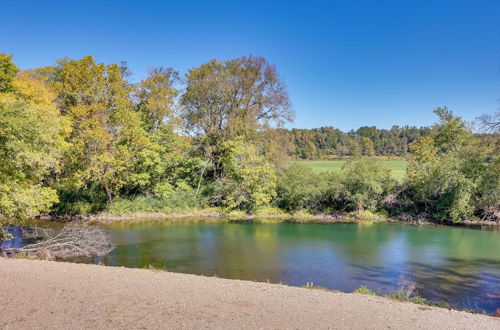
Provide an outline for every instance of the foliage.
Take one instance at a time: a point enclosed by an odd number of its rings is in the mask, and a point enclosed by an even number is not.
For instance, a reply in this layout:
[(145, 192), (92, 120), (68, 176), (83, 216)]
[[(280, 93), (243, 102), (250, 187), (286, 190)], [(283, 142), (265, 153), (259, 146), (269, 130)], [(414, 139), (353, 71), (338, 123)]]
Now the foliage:
[(369, 160), (347, 161), (338, 172), (316, 174), (311, 169), (295, 164), (280, 173), (278, 179), (276, 205), (288, 211), (294, 212), (305, 209), (311, 209), (319, 211), (337, 211), (346, 212), (378, 211), (382, 206), (384, 198), (394, 190), (396, 183), (389, 170), (375, 161)]
[[(287, 93), (283, 83), (279, 78), (275, 67), (269, 64), (264, 58), (249, 56), (226, 61), (213, 60), (198, 67), (191, 69), (187, 75), (187, 88), (180, 100), (183, 120), (187, 131), (196, 138), (196, 142), (200, 147), (198, 151), (212, 167), (209, 173), (213, 178), (218, 179), (224, 176), (224, 168), (223, 159), (227, 142), (241, 137), (246, 142), (257, 143), (259, 132), (265, 131), (273, 126), (280, 126), (293, 118)], [(260, 150), (269, 145), (265, 144), (257, 146)]]
[(396, 181), (391, 175), (390, 170), (380, 165), (378, 162), (369, 160), (362, 160), (360, 161), (350, 161), (346, 163), (342, 169), (339, 179), (342, 187), (337, 193), (336, 198), (341, 200), (345, 204), (344, 209), (348, 211), (361, 211), (365, 210), (376, 211), (382, 203), (385, 197), (393, 191), (396, 185)]
[(368, 288), (365, 286), (361, 286), (352, 292), (361, 294), (375, 296), (378, 294), (372, 291)]
[(500, 172), (498, 156), (477, 138), (472, 135), (467, 126), (460, 117), (455, 117), (448, 109), (439, 109), (435, 111), (440, 117), (440, 123), (436, 124), (435, 136), (420, 139), (411, 146), (412, 158), (408, 167), (408, 186), (406, 191), (402, 194), (403, 204), (414, 212), (432, 216), (439, 219), (449, 219), (457, 221), (474, 216), (489, 217), (494, 217), (500, 205)]
[(293, 164), (280, 172), (278, 177), (276, 191), (277, 196), (274, 202), (277, 206), (284, 209), (289, 212), (294, 212), (305, 209), (319, 209), (321, 201), (326, 188), (326, 181), (323, 179), (321, 174), (314, 173), (310, 168), (304, 167), (298, 164)]
[(276, 183), (276, 174), (274, 169), (266, 160), (263, 156), (258, 154), (253, 146), (245, 143), (241, 138), (224, 143), (220, 159), (220, 163), (224, 170), (224, 176), (219, 180), (213, 183), (206, 192), (210, 194), (209, 198), (214, 205), (226, 207), (232, 209), (238, 208), (251, 211), (260, 206), (268, 204), (274, 196)]
[(409, 152), (408, 147), (411, 143), (423, 136), (427, 136), (431, 134), (432, 129), (428, 127), (423, 127), (419, 128), (411, 126), (400, 127), (394, 125), (390, 130), (364, 126), (354, 131), (346, 132), (341, 131), (332, 127), (327, 126), (325, 127), (310, 129), (293, 129), (287, 133), (294, 146), (294, 154), (296, 158), (312, 160), (337, 158), (356, 157), (364, 156), (368, 157), (375, 156), (386, 156), (399, 157), (404, 156)]
[(31, 217), (49, 210), (53, 203), (57, 202), (57, 195), (54, 188), (47, 186), (47, 179), (54, 173), (59, 172), (62, 153), (67, 146), (64, 140), (69, 131), (68, 123), (60, 115), (52, 101), (54, 97), (41, 81), (33, 78), (22, 76), (11, 82), (15, 92), (9, 93), (0, 93), (0, 214), (11, 216)]
[(13, 92), (13, 82), (16, 74), (19, 70), (12, 60), (12, 55), (8, 55), (0, 52), (0, 93)]
[[(30, 217), (49, 212), (72, 215), (108, 212), (117, 214), (136, 213), (166, 213), (210, 206), (218, 207), (231, 214), (280, 214), (284, 212), (306, 214), (339, 212), (363, 217), (390, 213), (394, 215), (409, 214), (458, 221), (467, 218), (498, 218), (500, 206), (500, 178), (499, 135), (495, 134), (496, 116), (482, 116), (481, 121), (493, 134), (473, 134), (470, 125), (446, 108), (435, 109), (439, 121), (431, 127), (393, 127), (388, 130), (365, 126), (345, 133), (331, 127), (286, 130), (282, 126), (294, 118), (285, 86), (273, 65), (263, 58), (250, 56), (224, 61), (212, 60), (190, 70), (183, 81), (172, 68), (155, 67), (143, 81), (131, 84), (127, 64), (105, 64), (96, 62), (92, 56), (60, 60), (56, 65), (19, 72), (10, 55), (0, 54), (0, 216)], [(304, 159), (351, 157), (405, 156), (410, 151), (407, 174), (405, 161), (390, 163), (367, 159), (331, 162), (324, 169), (319, 162), (292, 164), (288, 161), (293, 156)], [(393, 177), (389, 168), (398, 169), (399, 184)]]
[(194, 191), (175, 191), (170, 194), (168, 199), (166, 199), (150, 196), (137, 196), (129, 199), (125, 198), (119, 198), (110, 203), (106, 208), (106, 212), (118, 215), (162, 213), (167, 214), (176, 211), (182, 211), (194, 209), (198, 207), (203, 206), (204, 202), (200, 198), (196, 196)]

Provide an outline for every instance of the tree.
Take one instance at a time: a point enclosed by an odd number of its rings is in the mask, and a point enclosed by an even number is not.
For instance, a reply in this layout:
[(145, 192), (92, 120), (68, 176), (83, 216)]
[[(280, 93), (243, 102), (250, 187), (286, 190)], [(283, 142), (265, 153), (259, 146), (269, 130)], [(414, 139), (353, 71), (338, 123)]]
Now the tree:
[(488, 114), (484, 114), (482, 115), (478, 118), (481, 128), (484, 132), (496, 134), (500, 133), (500, 111), (496, 111), (493, 115)]
[(360, 148), (359, 144), (357, 140), (353, 138), (351, 138), (348, 140), (349, 146), (349, 151), (351, 156), (354, 157), (359, 157), (361, 154)]
[(174, 115), (174, 110), (175, 98), (179, 92), (173, 85), (178, 81), (179, 77), (178, 73), (171, 68), (158, 67), (151, 70), (148, 77), (135, 86), (135, 94), (138, 110), (143, 113), (150, 133), (163, 127), (169, 124), (177, 124), (177, 119)]
[(371, 157), (375, 155), (375, 151), (373, 141), (368, 137), (361, 137), (360, 142), (361, 140), (361, 147), (363, 156), (366, 156)]
[(0, 93), (0, 214), (10, 216), (31, 217), (47, 211), (57, 200), (57, 194), (55, 190), (47, 185), (49, 176), (59, 171), (59, 162), (67, 146), (65, 138), (69, 132), (69, 124), (59, 113), (53, 102), (55, 96), (46, 88), (44, 80), (33, 78), (27, 75), (21, 75), (12, 81), (12, 93)]
[(60, 62), (55, 80), (53, 85), (58, 95), (58, 103), (62, 113), (72, 121), (72, 131), (69, 141), (72, 145), (65, 156), (65, 163), (62, 183), (65, 190), (78, 189), (88, 190), (94, 187), (103, 190), (110, 201), (126, 183), (133, 169), (135, 155), (149, 143), (139, 112), (134, 111), (130, 98), (131, 87), (124, 79), (122, 68), (115, 64), (106, 65), (96, 63), (91, 55), (78, 60), (67, 60)]
[(471, 131), (466, 122), (461, 117), (453, 115), (453, 112), (446, 107), (434, 109), (434, 113), (439, 116), (439, 123), (434, 126), (435, 131), (434, 138), (437, 147), (443, 152), (454, 149), (458, 149), (465, 144), (471, 135)]
[(274, 169), (266, 160), (263, 156), (257, 154), (255, 149), (252, 144), (246, 143), (242, 138), (238, 138), (224, 143), (220, 160), (225, 172), (224, 177), (214, 183), (209, 187), (212, 203), (233, 209), (243, 209), (248, 211), (252, 211), (260, 206), (268, 204), (275, 195), (276, 181), (276, 174)]
[(12, 55), (8, 55), (0, 52), (0, 93), (13, 92), (13, 83), (15, 76), (19, 71), (18, 67), (15, 64), (12, 60)]
[(181, 121), (175, 111), (175, 99), (179, 92), (174, 86), (178, 79), (178, 73), (172, 69), (159, 67), (151, 70), (148, 77), (134, 86), (135, 108), (141, 115), (147, 131), (148, 143), (134, 155), (134, 168), (129, 178), (129, 182), (126, 188), (127, 192), (136, 193), (152, 194), (165, 199), (176, 189), (185, 189), (194, 184), (196, 173), (201, 165), (201, 160), (188, 154), (191, 146), (189, 138), (178, 135), (181, 128)]
[(73, 222), (64, 226), (62, 230), (58, 231), (33, 227), (26, 229), (23, 228), (23, 238), (31, 238), (40, 239), (42, 241), (25, 245), (21, 247), (4, 249), (4, 252), (9, 253), (21, 254), (32, 257), (49, 260), (88, 257), (101, 257), (110, 253), (114, 248), (109, 233), (100, 228), (83, 225), (77, 222)]
[(465, 122), (459, 117), (455, 117), (450, 110), (445, 108), (436, 110), (440, 120), (434, 127), (435, 134), (431, 137), (423, 137), (410, 145), (411, 159), (408, 166), (408, 185), (405, 194), (411, 202), (407, 203), (412, 206), (415, 212), (440, 219), (457, 221), (475, 216), (486, 217), (495, 217), (500, 203), (500, 171), (498, 157), (489, 146), (471, 134)]
[(313, 172), (311, 168), (302, 166), (298, 164), (294, 164), (282, 170), (278, 175), (276, 191), (276, 198), (274, 202), (277, 206), (290, 212), (299, 211), (304, 209), (309, 210), (317, 210), (320, 208), (324, 193), (326, 189), (326, 181), (324, 180), (325, 174), (317, 174)]
[(224, 170), (221, 160), (222, 154), (221, 150), (226, 142), (238, 137), (242, 137), (247, 141), (254, 141), (259, 133), (273, 126), (280, 126), (293, 118), (289, 100), (284, 84), (279, 78), (275, 67), (269, 64), (264, 58), (251, 56), (225, 61), (214, 60), (195, 68), (191, 69), (187, 75), (187, 87), (185, 92), (181, 97), (181, 106), (182, 115), (187, 131), (195, 137), (200, 150), (212, 167), (214, 178), (221, 178), (224, 174)]

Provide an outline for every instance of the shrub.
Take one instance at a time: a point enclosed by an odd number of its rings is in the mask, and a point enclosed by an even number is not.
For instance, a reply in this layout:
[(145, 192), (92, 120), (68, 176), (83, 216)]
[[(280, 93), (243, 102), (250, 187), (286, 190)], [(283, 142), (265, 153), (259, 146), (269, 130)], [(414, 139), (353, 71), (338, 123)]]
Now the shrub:
[(181, 190), (179, 191), (175, 191), (171, 193), (168, 199), (165, 199), (152, 196), (137, 196), (130, 198), (120, 198), (113, 201), (107, 206), (106, 211), (111, 213), (120, 215), (129, 214), (165, 213), (169, 213), (177, 211), (181, 211), (196, 208), (204, 205), (203, 201), (198, 198), (193, 190)]
[(389, 169), (387, 169), (374, 160), (348, 161), (338, 173), (323, 173), (321, 177), (324, 186), (320, 200), (322, 210), (338, 211), (345, 212), (367, 213), (380, 211), (383, 207), (383, 201), (395, 189), (397, 182), (392, 176)]
[(91, 186), (86, 189), (65, 190), (59, 193), (59, 201), (54, 210), (55, 214), (74, 215), (82, 215), (98, 213), (105, 208), (108, 199), (104, 191), (99, 187), (95, 186)]
[(365, 286), (361, 286), (352, 292), (357, 293), (358, 293), (366, 295), (376, 296), (377, 294)]
[(239, 138), (225, 143), (221, 151), (222, 155), (220, 159), (222, 168), (224, 169), (222, 176), (213, 182), (207, 185), (204, 190), (204, 195), (208, 197), (213, 205), (220, 206), (230, 209), (238, 209), (248, 212), (252, 211), (261, 206), (267, 205), (275, 195), (276, 179), (276, 175), (274, 167), (261, 155), (256, 151), (255, 147)]
[(487, 216), (491, 217), (500, 205), (500, 163), (498, 159), (488, 161), (486, 155), (481, 154), (479, 150), (465, 150), (450, 151), (426, 162), (421, 162), (414, 160), (409, 164), (408, 177), (408, 191), (406, 192), (407, 204), (411, 206), (415, 212), (420, 212), (439, 219), (449, 219), (457, 221), (476, 215), (483, 217)]
[(279, 173), (277, 183), (277, 196), (274, 202), (275, 205), (289, 212), (294, 212), (305, 209), (319, 209), (326, 189), (326, 182), (321, 175), (315, 173), (309, 168), (297, 164), (293, 164)]
[(277, 196), (274, 202), (278, 207), (294, 212), (305, 209), (318, 211), (367, 212), (376, 212), (382, 208), (384, 199), (395, 190), (397, 182), (391, 175), (390, 171), (374, 160), (348, 161), (338, 173), (325, 172), (318, 174), (313, 173), (311, 169), (295, 164), (279, 173), (277, 187)]

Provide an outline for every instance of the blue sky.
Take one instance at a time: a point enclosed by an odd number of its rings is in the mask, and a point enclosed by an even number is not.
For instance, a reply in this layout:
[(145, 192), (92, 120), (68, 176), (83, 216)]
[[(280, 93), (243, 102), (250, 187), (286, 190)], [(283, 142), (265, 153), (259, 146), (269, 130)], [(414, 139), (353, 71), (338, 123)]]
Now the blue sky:
[(438, 106), (447, 106), (469, 121), (482, 113), (492, 113), (500, 107), (500, 1), (383, 1), (357, 1), (353, 0), (325, 1), (95, 1), (7, 1), (2, 2), (2, 19), (0, 23), (0, 52), (14, 54), (14, 60), (23, 69), (53, 64), (55, 60), (66, 56), (76, 58), (91, 54), (100, 62), (110, 63), (126, 60), (136, 80), (142, 79), (153, 66), (170, 66), (181, 72), (214, 58), (227, 59), (251, 54), (265, 57), (277, 67), (286, 84), (296, 112), (296, 120), (290, 127), (310, 128), (330, 125), (346, 131), (367, 124), (389, 129), (393, 125), (429, 125), (435, 120), (432, 110)]

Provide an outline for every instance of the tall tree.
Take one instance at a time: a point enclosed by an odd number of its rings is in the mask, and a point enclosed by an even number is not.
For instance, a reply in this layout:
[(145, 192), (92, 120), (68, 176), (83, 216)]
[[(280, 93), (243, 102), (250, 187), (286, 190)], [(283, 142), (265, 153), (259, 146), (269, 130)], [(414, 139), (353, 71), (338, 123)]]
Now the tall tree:
[(10, 93), (0, 93), (0, 214), (11, 216), (20, 216), (31, 217), (47, 211), (57, 200), (57, 191), (48, 185), (49, 178), (52, 174), (58, 172), (60, 160), (67, 145), (65, 138), (69, 132), (69, 123), (61, 115), (52, 100), (56, 97), (46, 87), (44, 81), (22, 73), (11, 82)]
[(54, 86), (58, 94), (59, 106), (63, 114), (71, 119), (72, 125), (72, 132), (69, 140), (72, 146), (65, 158), (64, 176), (67, 186), (86, 189), (94, 184), (104, 190), (110, 201), (113, 197), (126, 182), (133, 165), (132, 159), (137, 151), (148, 142), (139, 113), (134, 111), (130, 98), (131, 86), (125, 81), (121, 67), (115, 64), (107, 65), (96, 63), (91, 55), (78, 60), (65, 60), (60, 63)]
[(222, 176), (224, 171), (221, 161), (221, 149), (226, 142), (238, 137), (242, 137), (248, 141), (255, 140), (258, 133), (273, 126), (279, 126), (293, 119), (290, 103), (284, 83), (280, 80), (275, 67), (262, 57), (249, 56), (226, 61), (213, 60), (198, 67), (191, 69), (187, 75), (187, 89), (181, 98), (182, 114), (187, 130), (194, 136), (206, 158), (213, 168), (213, 173), (216, 178)]
[(177, 124), (174, 114), (175, 97), (180, 93), (173, 85), (180, 79), (178, 73), (171, 68), (158, 67), (151, 70), (148, 77), (140, 82), (135, 87), (135, 94), (137, 101), (137, 109), (143, 113), (149, 132), (153, 132), (163, 126), (170, 124)]

